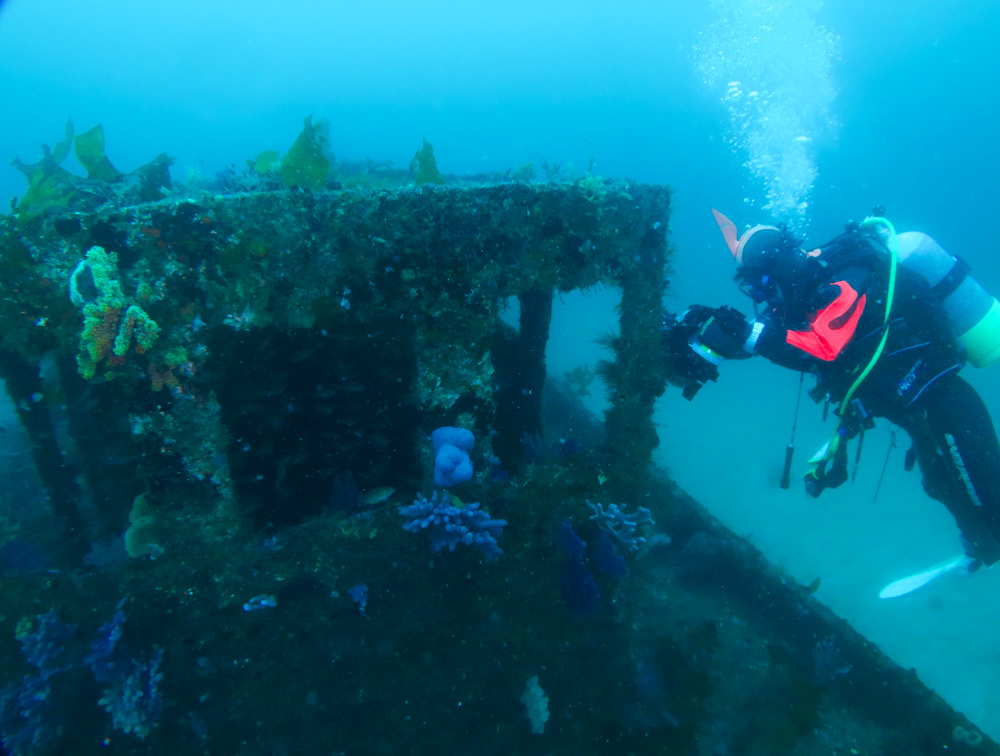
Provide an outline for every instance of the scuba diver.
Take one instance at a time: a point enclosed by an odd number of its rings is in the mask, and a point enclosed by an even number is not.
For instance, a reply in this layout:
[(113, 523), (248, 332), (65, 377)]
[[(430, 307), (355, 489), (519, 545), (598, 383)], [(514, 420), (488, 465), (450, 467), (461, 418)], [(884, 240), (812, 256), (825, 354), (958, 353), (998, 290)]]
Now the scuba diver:
[[(671, 382), (681, 386), (689, 400), (707, 380), (716, 380), (723, 361), (760, 355), (777, 364), (815, 376), (817, 383), (810, 396), (837, 408), (838, 426), (826, 445), (810, 459), (804, 486), (813, 497), (847, 480), (847, 444), (871, 428), (878, 416), (906, 430), (913, 444), (906, 455), (906, 470), (918, 464), (926, 493), (949, 508), (961, 532), (965, 554), (885, 587), (882, 598), (903, 595), (952, 570), (972, 571), (1000, 560), (1000, 443), (980, 395), (958, 374), (967, 361), (982, 367), (1000, 357), (1000, 304), (971, 277), (967, 263), (945, 251), (927, 234), (913, 232), (898, 234), (878, 209), (862, 223), (849, 223), (845, 232), (820, 248), (805, 251), (787, 229), (759, 224), (739, 235), (734, 223), (713, 208), (716, 220), (737, 265), (736, 282), (754, 303), (755, 317), (751, 322), (734, 308), (693, 305), (681, 317), (668, 316), (663, 333)], [(782, 488), (787, 488), (793, 448), (793, 442), (787, 446)]]

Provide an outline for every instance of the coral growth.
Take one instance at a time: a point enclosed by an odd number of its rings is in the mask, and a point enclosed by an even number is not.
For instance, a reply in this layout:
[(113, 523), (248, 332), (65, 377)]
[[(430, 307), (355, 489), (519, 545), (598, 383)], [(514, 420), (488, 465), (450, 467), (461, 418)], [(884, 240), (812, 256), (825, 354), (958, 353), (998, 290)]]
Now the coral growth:
[(429, 500), (420, 494), (413, 504), (399, 508), (399, 514), (407, 520), (402, 527), (411, 532), (427, 531), (434, 551), (438, 551), (446, 547), (453, 552), (458, 544), (477, 546), (489, 561), (497, 559), (502, 552), (497, 541), (507, 523), (501, 519), (494, 519), (475, 502), (461, 506), (453, 505), (449, 494), (443, 491), (434, 493)]
[(157, 342), (160, 331), (159, 327), (138, 304), (128, 304), (118, 278), (118, 262), (116, 253), (95, 245), (88, 250), (85, 258), (76, 267), (70, 277), (69, 288), (70, 301), (82, 308), (84, 320), (77, 359), (79, 372), (84, 378), (91, 379), (95, 377), (99, 364), (107, 359), (111, 366), (123, 365), (130, 349), (134, 344), (134, 351), (142, 355)]
[(144, 740), (159, 718), (163, 704), (160, 688), (162, 680), (160, 666), (163, 656), (163, 648), (155, 648), (147, 660), (130, 656), (122, 642), (122, 629), (127, 617), (121, 608), (124, 600), (119, 603), (111, 620), (100, 628), (98, 637), (83, 661), (99, 683), (103, 685), (103, 694), (98, 703), (111, 715), (113, 728)]
[(159, 529), (156, 517), (146, 500), (146, 495), (142, 493), (135, 497), (129, 517), (130, 525), (124, 535), (125, 548), (129, 557), (136, 558), (146, 557), (154, 559), (162, 555), (164, 548), (158, 543)]
[(76, 626), (64, 623), (53, 609), (33, 620), (25, 618), (17, 626), (16, 634), (24, 659), (36, 668), (37, 674), (25, 674), (20, 681), (0, 690), (0, 737), (7, 752), (16, 755), (38, 753), (50, 746), (60, 733), (58, 706), (53, 697), (52, 677), (72, 668), (75, 664), (69, 644), (76, 631)]
[(628, 551), (638, 550), (640, 546), (646, 542), (646, 538), (638, 534), (639, 528), (646, 527), (652, 528), (655, 524), (648, 508), (638, 507), (635, 512), (631, 513), (626, 512), (624, 507), (617, 504), (611, 504), (606, 507), (600, 503), (595, 503), (587, 500), (586, 503), (593, 513), (590, 519), (595, 521), (606, 533), (612, 537)]

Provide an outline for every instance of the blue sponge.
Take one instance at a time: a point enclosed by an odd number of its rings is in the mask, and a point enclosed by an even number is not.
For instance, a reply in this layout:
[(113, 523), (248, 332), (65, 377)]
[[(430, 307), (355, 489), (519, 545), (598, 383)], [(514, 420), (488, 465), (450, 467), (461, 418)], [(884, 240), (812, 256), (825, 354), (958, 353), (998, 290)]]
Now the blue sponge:
[(472, 432), (463, 428), (444, 426), (433, 431), (432, 440), (435, 456), (434, 481), (437, 486), (447, 488), (469, 480), (473, 474), (473, 468), (468, 452), (474, 446), (474, 436)]

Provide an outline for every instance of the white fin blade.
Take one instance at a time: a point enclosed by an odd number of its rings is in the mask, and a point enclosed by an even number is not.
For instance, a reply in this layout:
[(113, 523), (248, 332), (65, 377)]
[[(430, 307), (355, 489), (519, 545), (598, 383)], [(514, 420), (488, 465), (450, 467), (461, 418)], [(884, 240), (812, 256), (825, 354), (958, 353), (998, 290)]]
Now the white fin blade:
[(880, 599), (893, 598), (908, 594), (922, 587), (941, 576), (959, 568), (966, 569), (975, 561), (969, 556), (963, 554), (940, 563), (920, 572), (893, 582), (886, 586), (879, 594)]

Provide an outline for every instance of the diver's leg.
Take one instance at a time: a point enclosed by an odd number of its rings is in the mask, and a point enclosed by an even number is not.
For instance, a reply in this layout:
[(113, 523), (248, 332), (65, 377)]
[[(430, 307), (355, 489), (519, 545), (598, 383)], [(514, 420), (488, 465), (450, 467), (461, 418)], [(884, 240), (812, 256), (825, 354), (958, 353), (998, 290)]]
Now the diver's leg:
[(942, 501), (953, 514), (966, 540), (970, 554), (988, 565), (1000, 560), (1000, 445), (987, 409), (980, 396), (966, 381), (954, 373), (942, 378), (929, 387), (918, 402), (926, 417), (926, 434), (921, 441), (915, 437), (925, 488), (931, 496)]

